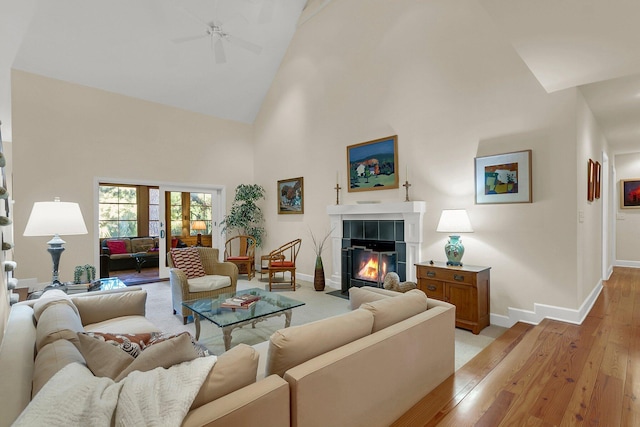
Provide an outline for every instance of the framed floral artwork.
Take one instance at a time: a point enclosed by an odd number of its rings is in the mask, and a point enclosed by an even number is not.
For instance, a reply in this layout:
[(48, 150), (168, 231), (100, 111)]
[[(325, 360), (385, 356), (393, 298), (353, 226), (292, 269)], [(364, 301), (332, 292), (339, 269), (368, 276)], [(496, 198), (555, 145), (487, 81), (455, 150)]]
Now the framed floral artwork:
[(299, 177), (283, 180), (279, 180), (277, 184), (278, 204), (278, 214), (304, 214), (304, 198), (303, 177)]

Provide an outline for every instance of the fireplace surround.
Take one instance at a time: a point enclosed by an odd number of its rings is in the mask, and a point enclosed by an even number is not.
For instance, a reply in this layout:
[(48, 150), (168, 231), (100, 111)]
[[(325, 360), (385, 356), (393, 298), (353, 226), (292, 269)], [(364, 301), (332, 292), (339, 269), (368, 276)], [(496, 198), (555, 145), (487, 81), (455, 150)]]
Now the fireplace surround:
[[(332, 261), (330, 286), (341, 289), (343, 284), (343, 250), (349, 243), (345, 239), (360, 238), (353, 230), (362, 224), (362, 235), (370, 236), (376, 223), (379, 231), (383, 230), (381, 240), (393, 240), (396, 244), (396, 252), (398, 252), (397, 272), (403, 281), (416, 281), (416, 275), (414, 264), (421, 262), (421, 249), (423, 238), (423, 217), (426, 210), (426, 202), (422, 201), (406, 202), (367, 203), (351, 205), (332, 205), (327, 207), (327, 212), (330, 218), (331, 229)], [(345, 235), (345, 221), (356, 221), (349, 223), (348, 235)], [(389, 238), (390, 233), (389, 222), (393, 223), (393, 238)], [(379, 222), (383, 222), (382, 229)]]

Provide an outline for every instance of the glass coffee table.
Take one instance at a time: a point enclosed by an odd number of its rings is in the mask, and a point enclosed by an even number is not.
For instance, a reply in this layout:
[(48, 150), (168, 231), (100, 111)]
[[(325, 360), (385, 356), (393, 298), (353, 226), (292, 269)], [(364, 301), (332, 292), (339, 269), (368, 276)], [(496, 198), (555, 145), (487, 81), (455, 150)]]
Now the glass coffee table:
[[(305, 303), (274, 292), (270, 292), (257, 288), (252, 288), (231, 293), (226, 293), (215, 297), (186, 301), (181, 304), (193, 312), (197, 341), (200, 335), (200, 319), (204, 318), (212, 322), (222, 329), (225, 351), (229, 350), (231, 342), (231, 332), (235, 329), (251, 324), (254, 329), (256, 324), (271, 317), (285, 315), (285, 328), (290, 326), (291, 321), (292, 309), (305, 305)], [(246, 294), (255, 295), (261, 298), (249, 308), (226, 308), (220, 306), (226, 299)]]

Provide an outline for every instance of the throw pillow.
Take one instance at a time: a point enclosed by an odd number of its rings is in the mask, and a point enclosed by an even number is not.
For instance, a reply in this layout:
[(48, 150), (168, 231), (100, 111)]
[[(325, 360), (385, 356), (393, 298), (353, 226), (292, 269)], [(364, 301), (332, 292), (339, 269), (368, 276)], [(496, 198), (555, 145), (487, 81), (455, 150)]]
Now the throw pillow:
[(127, 253), (126, 248), (126, 246), (124, 240), (107, 240), (106, 244), (112, 254), (123, 254)]
[(145, 348), (150, 347), (148, 346), (156, 345), (167, 340), (175, 338), (181, 335), (188, 335), (195, 350), (199, 357), (203, 357), (211, 355), (208, 349), (203, 345), (197, 342), (193, 336), (187, 331), (176, 334), (153, 334), (150, 341), (146, 344)]
[(115, 346), (121, 350), (135, 358), (140, 354), (145, 347), (147, 347), (154, 337), (153, 333), (132, 334), (124, 333), (114, 333), (92, 332), (85, 332), (85, 335), (92, 337)]
[(136, 358), (122, 351), (118, 347), (108, 343), (91, 337), (81, 332), (78, 336), (79, 341), (78, 348), (85, 360), (87, 367), (97, 376), (110, 378), (117, 382), (124, 378), (130, 373), (137, 370), (143, 372), (160, 367), (167, 368), (176, 364), (192, 360), (198, 357), (193, 345), (189, 336), (182, 334), (147, 348)]
[(173, 263), (176, 268), (182, 270), (186, 275), (188, 279), (205, 276), (205, 271), (197, 248), (193, 247), (186, 248), (175, 248), (170, 251)]

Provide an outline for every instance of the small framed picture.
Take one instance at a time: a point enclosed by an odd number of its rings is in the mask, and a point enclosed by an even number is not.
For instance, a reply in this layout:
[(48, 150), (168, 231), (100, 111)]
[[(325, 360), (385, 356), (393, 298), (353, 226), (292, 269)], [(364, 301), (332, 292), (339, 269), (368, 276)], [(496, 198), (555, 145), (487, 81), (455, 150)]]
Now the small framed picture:
[(635, 179), (630, 179), (620, 180), (620, 208), (625, 209), (640, 209), (640, 177)]
[(475, 158), (475, 204), (524, 203), (532, 203), (532, 150), (521, 151)]
[(591, 202), (594, 200), (595, 177), (595, 164), (592, 159), (588, 159), (587, 177), (588, 175), (587, 184), (587, 200)]
[(596, 199), (600, 199), (601, 193), (601, 176), (602, 172), (601, 170), (602, 168), (600, 162), (596, 161), (595, 163), (594, 184), (594, 198)]
[(279, 180), (277, 184), (278, 204), (278, 214), (304, 214), (304, 200), (303, 177), (299, 177), (283, 180)]

